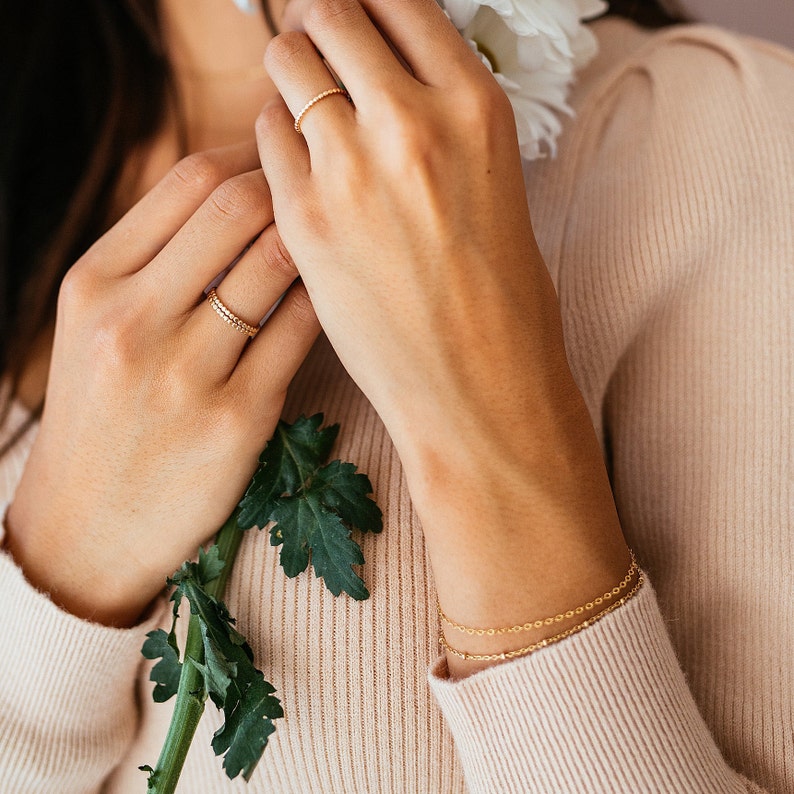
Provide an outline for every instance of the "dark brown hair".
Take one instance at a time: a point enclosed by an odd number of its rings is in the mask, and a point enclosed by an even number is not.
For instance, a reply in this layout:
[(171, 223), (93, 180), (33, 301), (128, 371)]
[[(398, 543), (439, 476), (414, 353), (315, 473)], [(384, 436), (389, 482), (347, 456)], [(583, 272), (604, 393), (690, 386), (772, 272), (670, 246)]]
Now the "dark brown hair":
[(41, 0), (35, 3), (6, 3), (0, 45), (4, 54), (0, 78), (0, 105), (4, 121), (0, 127), (0, 371), (16, 379), (37, 337), (53, 320), (59, 286), (66, 270), (105, 229), (114, 188), (128, 152), (155, 133), (165, 106), (168, 66), (160, 46), (155, 0)]
[(657, 28), (685, 21), (682, 17), (669, 12), (656, 0), (609, 0), (609, 14), (622, 16), (631, 19), (644, 27)]

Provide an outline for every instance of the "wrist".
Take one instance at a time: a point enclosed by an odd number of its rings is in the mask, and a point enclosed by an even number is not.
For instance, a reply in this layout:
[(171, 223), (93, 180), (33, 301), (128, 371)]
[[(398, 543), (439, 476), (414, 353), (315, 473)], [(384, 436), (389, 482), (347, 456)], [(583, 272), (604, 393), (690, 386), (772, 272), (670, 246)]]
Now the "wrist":
[(142, 584), (148, 580), (130, 554), (103, 560), (101, 544), (89, 542), (90, 532), (71, 532), (66, 521), (58, 521), (57, 525), (39, 520), (28, 514), (19, 499), (8, 508), (4, 522), (4, 549), (19, 567), (30, 585), (47, 594), (56, 605), (79, 618), (106, 625), (127, 627), (135, 624), (165, 584), (164, 576), (156, 583), (149, 572), (149, 586)]
[[(470, 626), (504, 626), (522, 624), (532, 617), (562, 613), (610, 589), (625, 577), (631, 556), (622, 535), (601, 451), (581, 397), (577, 406), (559, 406), (556, 416), (542, 422), (516, 422), (488, 433), (437, 432), (438, 427), (421, 435), (422, 443), (403, 455), (409, 488), (425, 534), (426, 543), (441, 606), (454, 619)], [(461, 647), (476, 654), (496, 654), (544, 640), (581, 622), (574, 617), (531, 631), (532, 637), (475, 637)], [(451, 675), (461, 677), (496, 662), (462, 660), (447, 654)]]
[(636, 595), (644, 583), (644, 577), (632, 552), (631, 562), (621, 581), (610, 586), (597, 596), (591, 591), (582, 602), (554, 615), (545, 615), (505, 626), (470, 627), (455, 620), (445, 613), (437, 602), (437, 610), (440, 623), (439, 643), (445, 652), (448, 671), (453, 678), (461, 678), (495, 664), (527, 656), (553, 644), (563, 641), (589, 628), (611, 613), (619, 609)]

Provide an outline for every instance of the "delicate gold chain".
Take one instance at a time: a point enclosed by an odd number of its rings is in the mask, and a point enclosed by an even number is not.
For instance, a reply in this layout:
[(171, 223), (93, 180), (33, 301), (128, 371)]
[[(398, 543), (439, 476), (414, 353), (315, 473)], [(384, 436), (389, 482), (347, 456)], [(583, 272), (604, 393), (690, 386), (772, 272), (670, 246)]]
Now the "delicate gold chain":
[(542, 628), (582, 614), (592, 610), (622, 593), (638, 570), (638, 566), (633, 551), (630, 551), (631, 559), (631, 564), (624, 579), (616, 586), (602, 595), (583, 605), (551, 617), (543, 618), (520, 625), (498, 628), (477, 628), (465, 626), (454, 621), (445, 614), (437, 600), (436, 605), (439, 618), (452, 628), (472, 636), (494, 636), (532, 630)]
[(481, 661), (499, 661), (508, 660), (526, 655), (578, 633), (592, 625), (627, 602), (637, 593), (644, 582), (644, 578), (641, 572), (633, 588), (620, 599), (589, 619), (552, 637), (539, 641), (528, 646), (511, 651), (492, 654), (479, 654), (462, 651), (450, 646), (442, 632), (439, 638), (439, 644), (448, 652), (464, 660)]

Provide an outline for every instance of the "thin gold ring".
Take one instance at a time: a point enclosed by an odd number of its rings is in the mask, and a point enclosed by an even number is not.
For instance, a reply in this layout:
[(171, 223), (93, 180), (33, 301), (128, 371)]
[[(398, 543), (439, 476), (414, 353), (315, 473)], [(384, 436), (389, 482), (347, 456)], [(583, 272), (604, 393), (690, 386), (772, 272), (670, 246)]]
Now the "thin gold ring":
[(328, 97), (337, 94), (344, 95), (349, 102), (352, 101), (348, 92), (344, 88), (336, 87), (322, 92), (314, 97), (308, 102), (304, 106), (297, 115), (294, 122), (294, 128), (296, 132), (302, 135), (301, 124), (302, 120), (306, 113), (318, 103)]
[(207, 295), (207, 300), (213, 309), (225, 322), (233, 327), (242, 334), (252, 338), (260, 331), (259, 327), (250, 325), (236, 315), (218, 298), (214, 287)]

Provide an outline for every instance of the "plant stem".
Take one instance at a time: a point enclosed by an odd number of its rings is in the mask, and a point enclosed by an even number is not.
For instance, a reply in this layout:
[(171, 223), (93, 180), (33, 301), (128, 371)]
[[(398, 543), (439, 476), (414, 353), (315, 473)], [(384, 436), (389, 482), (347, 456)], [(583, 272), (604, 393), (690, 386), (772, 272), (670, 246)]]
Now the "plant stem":
[(244, 532), (239, 529), (237, 522), (240, 507), (237, 507), (219, 531), (213, 543), (219, 548), (219, 556), (225, 563), (219, 577), (206, 585), (206, 591), (215, 598), (222, 599), (227, 581), (230, 574), (240, 545), (242, 541)]
[[(186, 756), (203, 712), (207, 695), (204, 689), (202, 673), (188, 660), (193, 660), (200, 665), (204, 663), (203, 641), (198, 618), (191, 615), (189, 625), (175, 705), (168, 731), (156, 766), (149, 779), (148, 791), (154, 794), (173, 794), (180, 776)], [(219, 546), (219, 555), (225, 564), (218, 578), (207, 584), (206, 591), (215, 598), (221, 599), (244, 533), (237, 526), (238, 508), (232, 513), (218, 533), (213, 544)]]
[[(185, 661), (182, 668), (176, 701), (168, 732), (155, 769), (150, 778), (148, 790), (156, 794), (172, 794), (175, 790), (185, 759), (204, 708), (207, 693), (203, 691), (203, 681), (201, 673), (190, 662)], [(203, 644), (198, 619), (191, 616), (185, 650), (185, 660), (191, 658), (203, 663)]]

